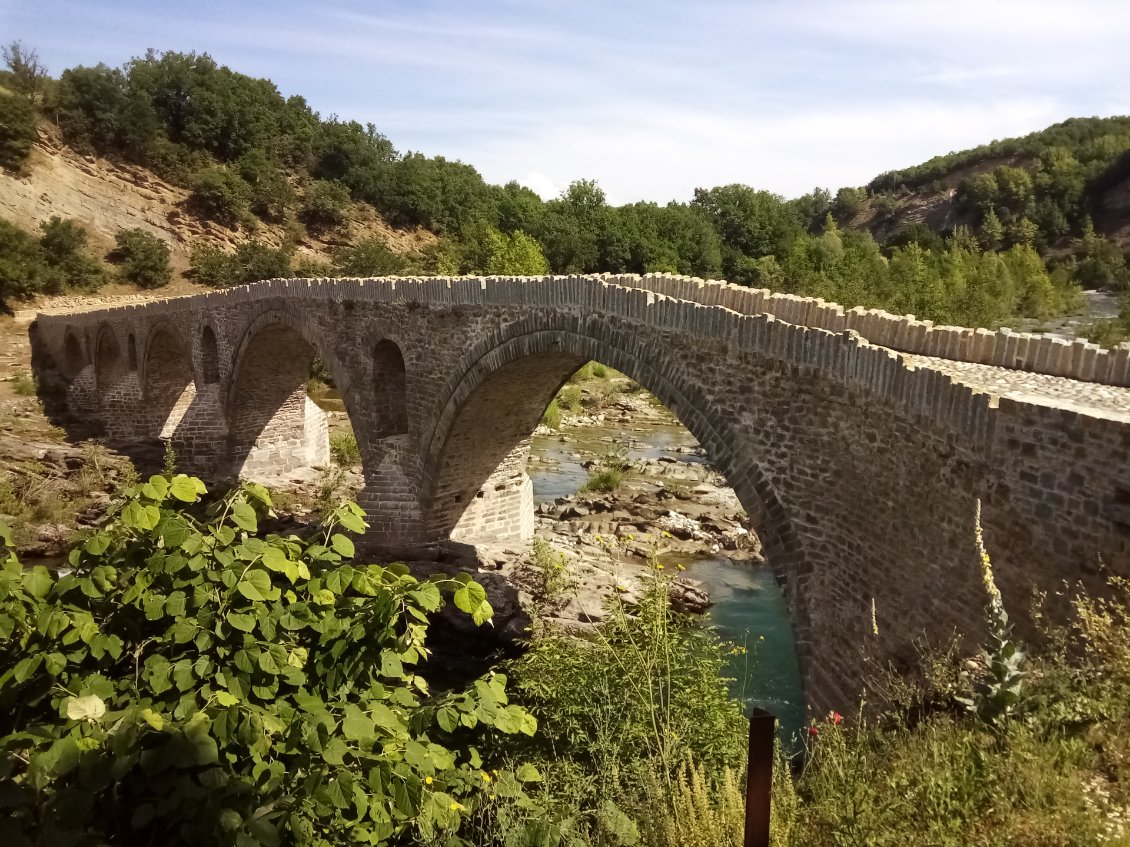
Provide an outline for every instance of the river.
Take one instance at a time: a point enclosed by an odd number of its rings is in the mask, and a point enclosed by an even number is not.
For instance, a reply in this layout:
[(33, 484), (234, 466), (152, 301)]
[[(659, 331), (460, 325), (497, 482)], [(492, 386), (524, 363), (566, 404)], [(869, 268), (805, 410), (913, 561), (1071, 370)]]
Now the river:
[[(727, 671), (732, 676), (731, 691), (750, 708), (763, 707), (779, 717), (781, 739), (794, 747), (805, 723), (802, 686), (792, 630), (784, 597), (769, 567), (705, 553), (696, 557), (673, 555), (660, 559), (669, 565), (684, 564), (689, 575), (702, 582), (714, 603), (705, 616), (706, 622), (725, 640), (747, 649), (746, 653), (729, 657)], [(696, 439), (677, 422), (645, 420), (632, 423), (629, 430), (620, 425), (600, 425), (565, 429), (569, 441), (561, 442), (561, 434), (543, 434), (534, 436), (528, 473), (533, 483), (535, 503), (575, 494), (590, 476), (583, 464), (594, 454), (599, 455), (619, 446), (631, 460), (668, 458), (695, 464), (705, 464)], [(628, 472), (627, 479), (646, 483), (648, 476)]]

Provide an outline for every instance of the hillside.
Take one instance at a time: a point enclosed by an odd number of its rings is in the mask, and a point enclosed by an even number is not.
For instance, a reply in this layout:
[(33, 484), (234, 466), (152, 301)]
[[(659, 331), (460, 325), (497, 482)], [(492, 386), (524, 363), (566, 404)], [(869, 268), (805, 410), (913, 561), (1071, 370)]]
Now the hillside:
[[(253, 241), (279, 249), (295, 231), (283, 222), (256, 221), (254, 228), (228, 226), (202, 216), (191, 209), (189, 190), (160, 178), (150, 168), (75, 151), (62, 140), (57, 130), (41, 121), (30, 155), (19, 174), (0, 169), (0, 216), (35, 234), (39, 226), (54, 216), (79, 222), (88, 232), (93, 253), (101, 256), (113, 250), (115, 234), (121, 229), (141, 228), (163, 240), (170, 248), (174, 280), (166, 291), (170, 293), (199, 287), (184, 274), (189, 270), (192, 250), (207, 245), (229, 250)], [(300, 260), (330, 263), (335, 248), (375, 238), (398, 254), (416, 254), (436, 239), (422, 228), (400, 229), (391, 227), (372, 208), (362, 203), (351, 203), (345, 213), (343, 223), (333, 228), (303, 232), (293, 245), (294, 258)]]
[(920, 165), (880, 174), (865, 187), (867, 198), (850, 220), (850, 225), (865, 228), (884, 242), (906, 227), (921, 224), (940, 235), (952, 232), (956, 226), (981, 227), (990, 207), (1004, 225), (1025, 217), (1035, 224), (1039, 244), (1051, 254), (1069, 251), (1073, 237), (1080, 235), (1088, 217), (1097, 233), (1124, 250), (1130, 247), (1130, 117), (1071, 119), (1023, 137), (995, 141), (982, 146), (935, 157)]

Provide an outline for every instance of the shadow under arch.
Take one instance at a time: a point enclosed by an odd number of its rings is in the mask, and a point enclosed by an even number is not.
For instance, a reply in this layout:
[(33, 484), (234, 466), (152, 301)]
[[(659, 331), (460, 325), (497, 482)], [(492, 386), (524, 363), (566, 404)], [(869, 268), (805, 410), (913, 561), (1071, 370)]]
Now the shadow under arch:
[(64, 346), (62, 368), (62, 374), (67, 380), (72, 380), (88, 365), (88, 360), (83, 348), (82, 342), (72, 328), (68, 327), (64, 335)]
[(374, 437), (379, 439), (408, 433), (407, 393), (407, 377), (404, 359), (399, 345), (392, 338), (382, 338), (375, 346), (373, 352), (373, 396), (376, 421)]
[(329, 461), (328, 428), (325, 413), (306, 395), (312, 361), (317, 356), (326, 365), (341, 391), (348, 415), (349, 408), (347, 375), (336, 358), (320, 341), (318, 334), (303, 320), (281, 309), (265, 309), (247, 323), (233, 357), (227, 388), (225, 407), (228, 411), (229, 470), (234, 475), (261, 475), (284, 472), (303, 466), (325, 464)]
[(99, 392), (105, 392), (111, 389), (127, 375), (128, 367), (115, 333), (109, 325), (103, 323), (97, 330), (94, 360), (96, 386)]
[(164, 438), (171, 438), (196, 395), (196, 387), (189, 350), (180, 334), (172, 324), (162, 321), (153, 326), (143, 347), (142, 378), (142, 412), (146, 419), (147, 434)]

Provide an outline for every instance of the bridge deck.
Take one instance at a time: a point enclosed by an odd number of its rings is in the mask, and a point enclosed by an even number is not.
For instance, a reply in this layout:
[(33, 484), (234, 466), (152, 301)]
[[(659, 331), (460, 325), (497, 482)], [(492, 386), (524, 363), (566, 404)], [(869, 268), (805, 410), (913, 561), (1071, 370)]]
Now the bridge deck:
[(1130, 422), (1130, 388), (1081, 381), (1069, 378), (987, 365), (919, 355), (899, 353), (909, 365), (939, 371), (975, 390), (1019, 401), (1069, 410), (1117, 421)]

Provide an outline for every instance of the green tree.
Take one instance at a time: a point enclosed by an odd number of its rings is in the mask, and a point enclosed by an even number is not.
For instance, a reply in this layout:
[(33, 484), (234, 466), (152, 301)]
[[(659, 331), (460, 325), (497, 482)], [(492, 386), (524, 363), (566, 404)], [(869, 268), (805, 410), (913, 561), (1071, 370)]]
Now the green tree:
[(199, 246), (191, 253), (190, 266), (193, 277), (202, 283), (218, 287), (226, 287), (248, 284), (262, 280), (291, 277), (290, 256), (287, 252), (255, 242), (247, 242), (238, 246), (232, 254), (214, 246)]
[(249, 209), (260, 218), (271, 221), (283, 221), (296, 200), (296, 196), (284, 173), (262, 148), (253, 148), (238, 160), (237, 167), (239, 175), (248, 186)]
[(985, 250), (998, 250), (1002, 247), (1004, 239), (1004, 228), (994, 210), (990, 208), (981, 221), (979, 239), (982, 246)]
[(77, 222), (53, 216), (50, 220), (40, 224), (41, 233), (40, 244), (44, 260), (57, 278), (56, 288), (69, 287), (90, 290), (99, 288), (106, 279), (101, 264), (87, 253), (88, 232)]
[(493, 230), (490, 234), (491, 245), (490, 256), (486, 270), (490, 275), (520, 275), (535, 276), (548, 274), (548, 263), (537, 241), (520, 230), (509, 235)]
[(235, 172), (224, 166), (214, 166), (206, 169), (197, 174), (193, 182), (190, 201), (202, 217), (233, 227), (239, 223), (248, 210), (248, 205), (251, 198), (251, 190), (247, 183)]
[(37, 137), (35, 110), (26, 100), (6, 94), (0, 94), (0, 167), (15, 171), (20, 169), (30, 152)]
[(26, 298), (42, 291), (51, 282), (39, 243), (31, 235), (8, 221), (0, 219), (0, 310), (11, 311), (11, 301)]
[(343, 225), (350, 198), (348, 188), (341, 183), (324, 180), (316, 180), (307, 187), (301, 210), (301, 217), (309, 224), (318, 228), (330, 228)]
[(113, 256), (119, 264), (119, 273), (124, 280), (148, 289), (162, 287), (171, 280), (170, 249), (163, 240), (143, 229), (119, 229), (115, 237), (116, 247)]
[(505, 676), (491, 673), (467, 689), (432, 696), (419, 668), (430, 656), (427, 620), (449, 602), (481, 626), (493, 613), (483, 588), (467, 576), (418, 581), (402, 566), (354, 564), (351, 534), (365, 531), (361, 510), (349, 503), (333, 511), (312, 537), (270, 535), (259, 528), (274, 512), (263, 487), (245, 483), (220, 500), (207, 501), (204, 483), (186, 476), (165, 474), (128, 489), (109, 517), (71, 550), (65, 571), (57, 576), (42, 566), (24, 569), (12, 554), (10, 533), (0, 526), (0, 742), (8, 754), (0, 781), (6, 801), (2, 825), (8, 843), (99, 844), (120, 840), (141, 844), (395, 844), (436, 842), (465, 846), (458, 834), (494, 795), (522, 799), (522, 783), (541, 779), (534, 767), (501, 770), (474, 745), (512, 734), (534, 734), (537, 723), (527, 711), (508, 702)]
[(12, 76), (11, 87), (33, 107), (42, 97), (50, 78), (47, 68), (40, 60), (36, 51), (23, 45), (21, 41), (16, 40), (1, 48), (0, 55)]

